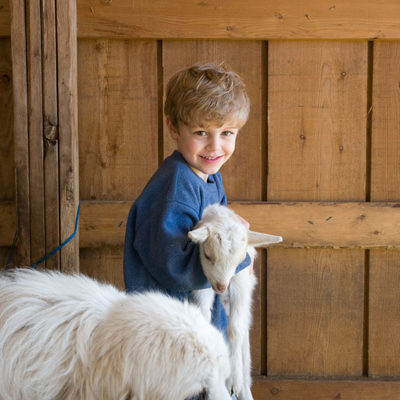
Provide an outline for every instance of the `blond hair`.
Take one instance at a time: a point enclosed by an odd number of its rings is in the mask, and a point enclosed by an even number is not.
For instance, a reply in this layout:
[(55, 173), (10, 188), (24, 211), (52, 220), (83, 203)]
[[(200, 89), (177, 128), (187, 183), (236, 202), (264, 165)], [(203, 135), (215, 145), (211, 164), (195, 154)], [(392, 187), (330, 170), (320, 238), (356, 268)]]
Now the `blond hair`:
[(234, 119), (240, 129), (247, 121), (250, 108), (250, 103), (246, 91), (245, 86), (238, 74), (231, 71), (227, 71), (223, 65), (207, 64), (197, 64), (189, 68), (176, 72), (169, 81), (167, 86), (164, 112), (174, 126), (178, 128), (179, 123), (201, 126), (205, 124), (216, 124), (221, 126), (229, 119)]

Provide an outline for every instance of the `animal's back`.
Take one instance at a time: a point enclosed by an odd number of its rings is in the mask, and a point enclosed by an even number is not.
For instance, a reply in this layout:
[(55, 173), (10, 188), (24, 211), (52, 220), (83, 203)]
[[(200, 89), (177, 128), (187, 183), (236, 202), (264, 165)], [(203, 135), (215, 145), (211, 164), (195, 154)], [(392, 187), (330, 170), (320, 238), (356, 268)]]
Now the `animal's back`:
[(0, 275), (0, 375), (2, 382), (0, 389), (1, 400), (36, 399), (57, 399), (68, 385), (68, 376), (73, 371), (78, 372), (82, 366), (82, 361), (88, 357), (90, 337), (98, 323), (116, 300), (120, 299), (123, 294), (110, 285), (102, 285), (86, 277), (62, 274), (55, 272), (41, 272), (25, 269), (20, 269)]
[[(209, 389), (210, 382), (224, 391), (218, 399), (224, 398), (225, 380), (230, 376), (227, 346), (221, 333), (206, 320), (197, 307), (166, 296), (160, 293), (135, 294), (115, 304), (95, 334), (93, 356), (111, 363), (103, 370), (113, 371), (113, 376), (106, 380), (110, 383), (104, 390), (112, 392), (125, 385), (125, 392), (134, 391), (139, 399), (155, 399), (172, 400), (183, 399), (200, 392), (205, 388)], [(118, 343), (123, 343), (124, 352), (120, 353), (114, 352), (111, 358), (103, 357), (107, 350), (118, 347)], [(94, 386), (100, 387), (102, 376), (92, 376)], [(118, 377), (113, 388), (113, 381), (119, 373), (126, 375)], [(100, 393), (104, 398), (108, 398), (109, 393)], [(120, 370), (123, 365), (125, 370)]]
[(53, 272), (42, 272), (27, 270), (18, 270), (0, 277), (0, 400), (85, 400), (133, 398), (141, 400), (183, 400), (187, 394), (195, 394), (206, 388), (214, 392), (210, 399), (229, 399), (224, 383), (230, 374), (227, 348), (221, 333), (208, 323), (196, 307), (158, 293), (128, 295), (109, 285), (104, 285), (81, 275), (72, 276)]

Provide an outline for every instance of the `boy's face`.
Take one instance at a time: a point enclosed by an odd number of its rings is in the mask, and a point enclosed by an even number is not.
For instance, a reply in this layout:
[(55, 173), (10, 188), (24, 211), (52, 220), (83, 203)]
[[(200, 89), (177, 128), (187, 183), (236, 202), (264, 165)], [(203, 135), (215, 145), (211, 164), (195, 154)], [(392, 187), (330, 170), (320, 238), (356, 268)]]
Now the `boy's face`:
[(235, 143), (239, 128), (235, 120), (228, 120), (220, 127), (211, 124), (206, 127), (200, 126), (190, 126), (180, 123), (176, 129), (167, 118), (167, 123), (171, 136), (177, 143), (177, 149), (182, 155), (193, 171), (205, 181), (207, 181), (208, 175), (215, 174), (231, 156), (235, 149)]

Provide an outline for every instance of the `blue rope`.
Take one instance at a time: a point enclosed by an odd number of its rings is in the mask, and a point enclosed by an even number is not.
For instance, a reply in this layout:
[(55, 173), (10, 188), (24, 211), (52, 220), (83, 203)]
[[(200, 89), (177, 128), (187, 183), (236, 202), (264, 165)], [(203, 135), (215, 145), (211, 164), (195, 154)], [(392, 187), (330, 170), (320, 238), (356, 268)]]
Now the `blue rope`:
[(32, 269), (37, 267), (37, 266), (45, 261), (53, 255), (60, 250), (68, 243), (74, 238), (77, 232), (79, 219), (80, 209), (80, 203), (79, 203), (75, 222), (75, 226), (74, 231), (66, 240), (53, 250), (38, 261), (29, 268), (33, 268)]
[(15, 233), (14, 237), (13, 242), (9, 250), (8, 255), (4, 269), (8, 269), (11, 263), (16, 245), (18, 234), (18, 229)]

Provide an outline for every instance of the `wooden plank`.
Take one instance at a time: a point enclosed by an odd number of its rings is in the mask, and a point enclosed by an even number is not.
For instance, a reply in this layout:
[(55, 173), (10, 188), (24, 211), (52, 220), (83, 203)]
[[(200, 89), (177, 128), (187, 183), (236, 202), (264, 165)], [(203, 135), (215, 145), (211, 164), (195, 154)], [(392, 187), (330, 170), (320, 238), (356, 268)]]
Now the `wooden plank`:
[(400, 199), (400, 136), (398, 132), (400, 117), (400, 105), (399, 90), (400, 72), (398, 66), (400, 63), (400, 42), (396, 41), (383, 41), (374, 44), (374, 75), (372, 93), (373, 93), (372, 104), (372, 130), (371, 191), (371, 200), (376, 201), (396, 201)]
[(11, 26), (10, 25), (11, 20), (10, 11), (9, 0), (0, 0), (0, 37), (10, 37)]
[[(60, 193), (60, 230), (61, 241), (65, 240), (74, 232), (75, 221), (79, 200), (79, 158), (78, 153), (77, 84), (77, 61), (76, 2), (56, 1), (57, 19), (58, 73), (59, 120)], [(79, 271), (79, 239), (78, 235), (68, 245), (61, 250), (61, 270), (66, 271)]]
[(111, 283), (120, 289), (124, 291), (124, 283), (122, 262), (123, 256), (123, 247), (114, 247), (109, 246), (95, 249), (84, 248), (80, 250), (80, 272), (84, 274), (92, 277), (100, 281)]
[(338, 399), (353, 400), (394, 400), (400, 398), (400, 381), (369, 380), (365, 379), (355, 380), (296, 380), (274, 379), (259, 379), (255, 380), (252, 389), (253, 395), (255, 400), (330, 400)]
[(28, 265), (31, 263), (30, 244), (30, 214), (29, 191), (29, 155), (28, 122), (28, 101), (27, 84), (26, 34), (25, 17), (25, 2), (21, 0), (10, 1), (11, 21), (12, 72), (13, 93), (18, 93), (18, 96), (13, 96), (13, 100), (14, 120), (13, 119), (14, 133), (15, 167), (16, 187), (17, 191), (16, 196), (18, 215), (18, 236), (17, 263)]
[[(59, 172), (58, 141), (58, 110), (57, 87), (57, 64), (55, 0), (42, 0), (42, 46), (43, 56), (42, 60), (43, 68), (43, 91), (44, 155), (44, 176), (45, 190), (44, 194), (45, 198), (44, 204), (45, 210), (45, 232), (46, 254), (50, 252), (60, 244), (59, 207)], [(46, 268), (53, 269), (60, 269), (60, 255), (57, 253), (46, 261)]]
[(177, 0), (158, 0), (150, 2), (143, 2), (127, 0), (112, 1), (90, 0), (77, 0), (78, 10), (79, 37), (138, 38), (221, 39), (307, 39), (326, 38), (349, 39), (400, 38), (400, 6), (397, 0), (387, 0), (383, 2), (373, 2), (338, 0), (332, 3), (313, 0), (294, 2), (290, 0), (272, 0), (267, 2), (260, 0), (248, 0), (245, 7), (241, 0), (200, 1), (190, 0), (184, 2)]
[(158, 128), (157, 45), (156, 41), (136, 41), (80, 40), (78, 44), (79, 112), (80, 180), (80, 198), (86, 200), (107, 200), (130, 199), (138, 197), (147, 182), (158, 166)]
[(363, 308), (364, 258), (359, 256), (360, 250), (327, 250), (276, 249), (268, 252), (267, 284), (268, 326), (268, 345), (267, 362), (268, 376), (360, 376), (362, 372), (362, 346)]
[(0, 122), (1, 120), (0, 130), (0, 201), (11, 200), (15, 199), (14, 164), (14, 151), (13, 128), (12, 120), (13, 116), (12, 76), (11, 51), (10, 39), (0, 39)]
[[(398, 133), (398, 128), (400, 121), (400, 110), (399, 90), (400, 74), (398, 66), (400, 62), (400, 42), (383, 41), (374, 45), (374, 60), (373, 64), (374, 72), (372, 95), (372, 121), (371, 197), (371, 201), (388, 201), (400, 199), (400, 176), (399, 172), (400, 162), (400, 141)], [(400, 376), (400, 346), (397, 338), (400, 325), (400, 316), (399, 312), (400, 296), (399, 292), (400, 272), (399, 265), (400, 253), (398, 250), (370, 251), (369, 320), (369, 374), (373, 376)], [(397, 225), (395, 220), (392, 225)]]
[[(283, 235), (284, 241), (273, 247), (296, 248), (311, 247), (318, 248), (323, 247), (334, 248), (373, 248), (384, 249), (390, 247), (400, 247), (400, 239), (395, 237), (397, 227), (400, 222), (398, 203), (272, 203), (265, 202), (256, 204), (237, 202), (231, 202), (230, 207), (245, 217), (250, 223), (253, 229), (262, 232)], [(82, 209), (80, 219), (80, 247), (99, 247), (104, 245), (123, 246), (127, 218), (132, 202), (128, 201), (82, 201)], [(11, 232), (7, 234), (6, 229), (0, 235), (0, 243), (5, 246), (11, 245)], [(8, 208), (11, 203), (0, 202), (0, 214), (2, 218), (9, 213)], [(385, 232), (381, 235), (375, 235), (375, 231)], [(16, 226), (16, 215), (11, 226)], [(356, 229), (358, 235), (353, 235)]]
[(4, 201), (0, 201), (0, 247), (8, 247), (12, 244), (14, 237), (15, 232), (17, 228), (17, 211), (15, 202), (8, 201), (8, 202)]
[[(337, 201), (361, 201), (365, 200), (367, 83), (367, 41), (270, 41), (268, 49), (268, 168), (267, 199), (271, 201)], [(364, 252), (358, 249), (337, 251), (328, 249), (296, 250), (270, 249), (268, 253), (267, 280), (267, 375), (344, 376), (360, 376), (363, 372), (363, 338)]]
[(400, 344), (398, 338), (400, 326), (400, 295), (399, 291), (400, 279), (400, 251), (375, 250), (370, 252), (370, 263), (369, 308), (369, 361), (368, 372), (370, 376), (383, 377), (400, 377), (400, 363), (398, 357), (400, 353)]
[[(262, 232), (282, 235), (285, 241), (273, 247), (301, 248), (305, 247), (352, 248), (377, 248), (400, 247), (400, 238), (396, 236), (400, 210), (397, 203), (317, 203), (299, 202), (253, 203), (233, 202), (228, 205), (250, 222), (252, 229)], [(126, 221), (132, 202), (124, 201), (82, 201), (82, 208), (80, 222), (80, 247), (97, 247), (105, 245), (119, 246), (123, 245)], [(384, 232), (376, 236), (375, 231)]]
[(318, 41), (270, 41), (269, 46), (269, 92), (268, 117), (269, 125), (268, 162), (268, 200), (325, 201), (362, 201), (365, 186), (366, 142), (367, 42), (335, 41), (324, 42)]
[(44, 186), (43, 153), (43, 120), (42, 97), (42, 54), (41, 27), (42, 23), (41, 18), (41, 5), (39, 0), (27, 1), (27, 17), (26, 15), (27, 33), (28, 85), (28, 118), (29, 140), (29, 174), (31, 218), (31, 261), (35, 262), (42, 258), (45, 254), (45, 232), (44, 209)]
[(108, 202), (81, 201), (81, 211), (79, 224), (80, 236), (80, 246), (84, 248), (87, 247), (115, 246), (123, 246), (125, 236), (126, 222), (132, 202), (122, 202), (118, 201)]
[(6, 247), (0, 247), (0, 268), (4, 268), (6, 266), (10, 249)]
[(400, 223), (400, 203), (362, 203), (354, 202), (348, 203), (320, 202), (286, 202), (251, 204), (236, 202), (231, 205), (234, 210), (250, 222), (253, 230), (280, 235), (285, 239), (278, 247), (308, 247), (343, 248), (382, 248), (399, 247), (400, 241), (397, 228)]

